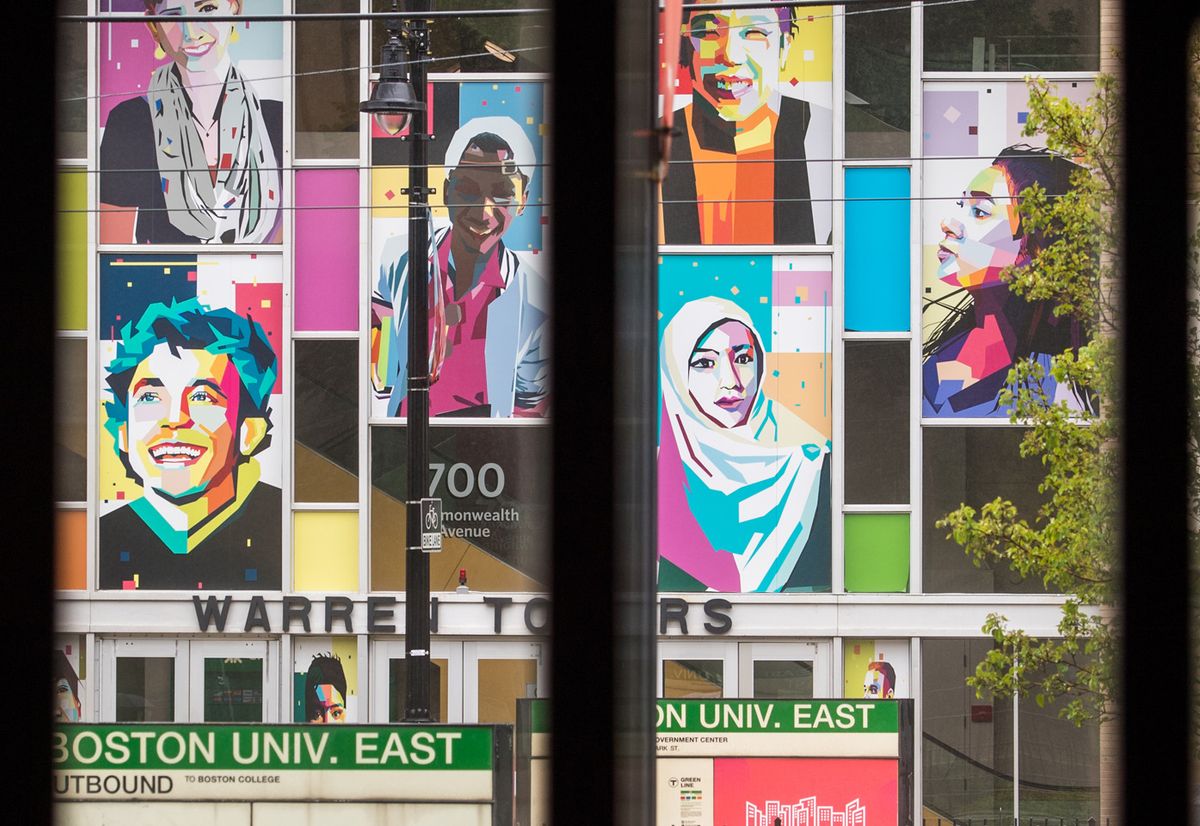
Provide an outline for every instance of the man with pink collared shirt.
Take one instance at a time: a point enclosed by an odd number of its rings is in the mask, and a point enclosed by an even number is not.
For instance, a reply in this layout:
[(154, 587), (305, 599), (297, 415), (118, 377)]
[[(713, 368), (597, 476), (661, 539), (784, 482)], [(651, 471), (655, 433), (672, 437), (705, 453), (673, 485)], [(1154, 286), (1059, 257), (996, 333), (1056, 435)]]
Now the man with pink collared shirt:
[[(504, 116), (472, 119), (453, 136), (446, 155), (448, 172), (443, 190), (451, 225), (434, 231), (430, 244), (429, 336), (430, 348), (430, 414), (497, 418), (546, 416), (548, 407), (548, 296), (543, 276), (533, 268), (528, 256), (507, 249), (502, 237), (525, 208), (535, 161), (531, 143), (517, 123)], [(376, 398), (387, 400), (387, 416), (406, 416), (408, 239), (400, 235), (385, 244), (372, 303), (372, 379)]]

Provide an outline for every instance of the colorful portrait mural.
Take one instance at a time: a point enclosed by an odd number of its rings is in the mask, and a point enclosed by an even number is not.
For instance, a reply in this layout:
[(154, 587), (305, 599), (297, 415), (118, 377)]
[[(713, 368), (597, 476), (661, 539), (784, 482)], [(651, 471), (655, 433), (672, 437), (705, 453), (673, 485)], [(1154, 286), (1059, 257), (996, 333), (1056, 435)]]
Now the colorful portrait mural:
[(665, 255), (660, 257), (659, 316), (661, 417), (658, 438), (658, 590), (742, 592), (824, 591), (830, 588), (831, 532), (830, 500), (831, 422), (831, 262), (828, 256)]
[(280, 452), (271, 441), (282, 405), (283, 265), (279, 256), (107, 255), (100, 259), (100, 457), (99, 581), (101, 589), (278, 589), (281, 585), (282, 474)]
[(844, 679), (843, 696), (847, 698), (892, 699), (909, 697), (909, 641), (905, 639), (844, 639), (843, 644), (843, 669)]
[(55, 723), (73, 723), (82, 721), (85, 696), (86, 659), (83, 655), (83, 638), (75, 636), (55, 636), (55, 649), (52, 653), (52, 718)]
[(354, 637), (297, 638), (294, 643), (294, 723), (343, 724), (357, 719), (357, 641)]
[[(545, 239), (547, 220), (541, 197), (546, 185), (543, 83), (433, 83), (430, 128), (439, 139), (430, 143), (430, 185), (436, 189), (429, 252), (430, 415), (497, 419), (543, 417), (549, 413), (548, 273)], [(372, 416), (385, 417), (406, 416), (409, 245), (405, 204), (406, 169), (373, 169), (373, 275), (371, 347)], [(375, 163), (402, 163), (406, 145), (385, 138), (373, 141)]]
[(662, 33), (662, 38), (680, 36), (679, 69), (673, 97), (679, 135), (672, 142), (669, 172), (661, 188), (661, 244), (830, 244), (832, 223), (832, 61), (833, 44), (832, 7), (774, 7), (683, 11), (682, 31)]
[[(1006, 267), (1028, 264), (1048, 242), (1041, 230), (1027, 227), (1019, 212), (1020, 195), (1036, 183), (1052, 197), (1068, 193), (1076, 166), (1069, 159), (1054, 156), (1021, 133), (1027, 118), (1028, 93), (1023, 82), (925, 84), (923, 131), (926, 199), (923, 203), (924, 264), (922, 414), (926, 418), (1007, 418), (1010, 408), (998, 401), (1014, 362), (1031, 359), (1040, 363), (1048, 376), (1042, 386), (1049, 400), (1080, 409), (1094, 405), (1094, 400), (1084, 388), (1057, 385), (1048, 370), (1051, 357), (1083, 344), (1087, 337), (1076, 322), (1054, 316), (1050, 302), (1028, 301), (1011, 293), (1001, 274)], [(1059, 93), (1081, 103), (1093, 91), (1090, 82), (1060, 82)]]
[[(281, 241), (283, 193), (283, 27), (281, 23), (152, 22), (101, 25), (99, 51), (100, 186), (100, 242), (116, 244), (269, 244)], [(194, 15), (233, 15), (283, 12), (281, 0), (100, 0), (100, 12)]]

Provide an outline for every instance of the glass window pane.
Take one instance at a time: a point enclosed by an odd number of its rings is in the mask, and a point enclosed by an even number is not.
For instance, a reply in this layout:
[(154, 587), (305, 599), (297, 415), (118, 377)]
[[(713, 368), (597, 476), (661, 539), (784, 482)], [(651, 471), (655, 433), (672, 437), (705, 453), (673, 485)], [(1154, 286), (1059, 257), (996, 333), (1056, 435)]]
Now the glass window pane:
[(924, 37), (925, 71), (995, 71), (999, 72), (1094, 71), (1099, 69), (1099, 0), (977, 0), (969, 3), (927, 5), (924, 10)]
[(908, 6), (894, 3), (856, 5), (845, 13), (845, 85), (845, 149), (847, 158), (909, 157), (910, 121), (910, 29), (911, 13)]
[(758, 660), (753, 662), (753, 697), (757, 699), (805, 699), (813, 697), (813, 663), (809, 661), (776, 661)]
[[(429, 72), (547, 72), (551, 68), (549, 15), (526, 14), (502, 17), (471, 17), (434, 19), (429, 26), (433, 58), (428, 68)], [(433, 10), (461, 10), (486, 8), (526, 8), (531, 6), (517, 0), (491, 0), (482, 4), (475, 0), (433, 0)], [(386, 37), (386, 22), (376, 20), (373, 25), (371, 71), (378, 71), (375, 65)], [(392, 6), (391, 0), (373, 0), (372, 11), (389, 11)]]
[[(56, 51), (56, 97), (57, 157), (62, 158), (81, 159), (87, 157), (87, 23), (58, 22)], [(87, 15), (87, 0), (58, 0), (57, 11), (59, 15)]]
[[(451, 592), (457, 587), (459, 569), (466, 569), (471, 590), (537, 592), (547, 589), (550, 518), (549, 458), (550, 430), (543, 426), (507, 426), (451, 427), (434, 426), (429, 433), (430, 492), (443, 499), (443, 552), (430, 555), (430, 590)], [(376, 590), (404, 590), (404, 556), (407, 429), (402, 427), (372, 427), (371, 587)]]
[(975, 690), (964, 682), (991, 647), (991, 641), (984, 639), (923, 640), (923, 805), (929, 814), (955, 823), (980, 822), (985, 818), (998, 823), (1001, 817), (1012, 823), (1012, 702), (976, 698)]
[(987, 593), (1046, 593), (1042, 580), (1035, 577), (1023, 578), (1005, 563), (985, 563), (977, 568), (959, 545), (947, 538), (948, 530), (935, 527), (935, 522), (964, 503), (977, 509), (998, 497), (1009, 500), (1017, 507), (1018, 513), (1032, 522), (1043, 497), (1036, 491), (1044, 471), (1036, 458), (1023, 459), (1018, 452), (1024, 430), (1017, 428), (968, 428), (928, 427), (923, 429), (923, 545), (924, 591), (929, 592)]
[(529, 658), (515, 659), (479, 659), (478, 664), (478, 722), (516, 724), (516, 699), (521, 698), (537, 698), (537, 661)]
[(117, 657), (116, 662), (116, 722), (175, 722), (175, 659), (171, 657)]
[(263, 688), (264, 668), (262, 659), (220, 658), (204, 658), (204, 701), (203, 722), (263, 722)]
[[(359, 92), (359, 24), (357, 19), (300, 23), (295, 24), (296, 116), (296, 158), (358, 158)], [(299, 14), (318, 12), (358, 12), (359, 0), (296, 0), (295, 11)]]
[(295, 340), (295, 500), (299, 502), (358, 502), (358, 411), (357, 364), (358, 342), (353, 340)]
[(723, 697), (723, 674), (724, 662), (720, 660), (663, 660), (663, 699), (694, 698), (719, 699)]
[(1060, 818), (1071, 823), (1077, 822), (1086, 823), (1091, 817), (1100, 823), (1100, 726), (1092, 720), (1080, 727), (1058, 715), (1064, 702), (1047, 702), (1040, 708), (1033, 696), (1020, 699), (1018, 716), (1019, 742), (1020, 813), (1022, 818), (1029, 817), (1054, 823)]
[[(433, 720), (439, 722), (448, 722), (448, 660), (435, 658), (431, 660), (430, 686), (429, 695), (431, 704), (430, 713)], [(404, 719), (407, 678), (406, 659), (394, 658), (389, 660), (388, 708), (389, 722), (398, 722)]]
[(910, 567), (909, 543), (910, 537), (910, 515), (905, 513), (884, 513), (864, 514), (845, 514), (844, 523), (844, 572), (846, 592), (889, 592), (902, 593), (908, 590)]
[(910, 438), (909, 341), (870, 342), (848, 340), (845, 344), (845, 501), (849, 504), (909, 504)]
[(87, 406), (78, 400), (86, 396), (87, 380), (87, 339), (74, 339), (56, 338), (55, 343), (55, 429), (54, 466), (55, 500), (60, 501), (84, 501), (87, 495)]

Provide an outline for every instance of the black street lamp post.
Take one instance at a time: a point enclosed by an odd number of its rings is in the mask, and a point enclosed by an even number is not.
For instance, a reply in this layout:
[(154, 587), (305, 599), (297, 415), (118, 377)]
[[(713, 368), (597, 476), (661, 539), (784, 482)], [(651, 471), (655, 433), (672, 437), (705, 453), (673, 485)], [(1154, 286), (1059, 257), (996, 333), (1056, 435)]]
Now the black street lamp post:
[[(409, 236), (407, 298), (409, 316), (407, 350), (407, 452), (405, 641), (406, 645), (406, 673), (405, 722), (430, 722), (430, 600), (429, 561), (422, 544), (421, 500), (428, 492), (429, 373), (428, 342), (428, 238), (430, 217), (427, 156), (428, 133), (425, 112), (426, 62), (430, 53), (427, 20), (414, 18), (402, 25), (398, 19), (388, 21), (388, 39), (383, 47), (379, 81), (359, 110), (373, 115), (381, 128), (394, 136), (410, 125), (406, 138), (410, 143), (409, 184), (402, 192), (408, 199)], [(418, 13), (429, 11), (430, 0), (409, 0), (410, 11)]]

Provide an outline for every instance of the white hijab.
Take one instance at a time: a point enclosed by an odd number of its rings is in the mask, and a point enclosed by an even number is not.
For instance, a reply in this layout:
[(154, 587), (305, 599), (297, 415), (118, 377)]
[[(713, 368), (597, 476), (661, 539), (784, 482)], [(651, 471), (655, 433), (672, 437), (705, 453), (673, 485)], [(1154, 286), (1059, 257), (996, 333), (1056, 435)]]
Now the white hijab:
[[(761, 372), (765, 351), (748, 313), (730, 300), (710, 296), (686, 303), (666, 326), (660, 349), (660, 373), (666, 411), (682, 462), (709, 491), (734, 500), (738, 524), (713, 523), (711, 508), (696, 507), (712, 496), (701, 490), (687, 491), (692, 513), (715, 548), (731, 552), (740, 572), (743, 591), (778, 591), (785, 585), (808, 540), (819, 497), (821, 473), (830, 442), (813, 427), (763, 394)], [(742, 425), (723, 428), (703, 413), (688, 389), (689, 362), (701, 336), (726, 319), (742, 323), (753, 336), (760, 376), (750, 414)]]
[(223, 235), (233, 229), (235, 243), (265, 243), (275, 228), (280, 200), (280, 173), (257, 95), (232, 63), (225, 81), (219, 117), (218, 166), (215, 183), (211, 179), (203, 144), (192, 116), (190, 100), (173, 63), (154, 70), (147, 98), (155, 131), (156, 154), (170, 223), (186, 235), (208, 242), (220, 243)]

